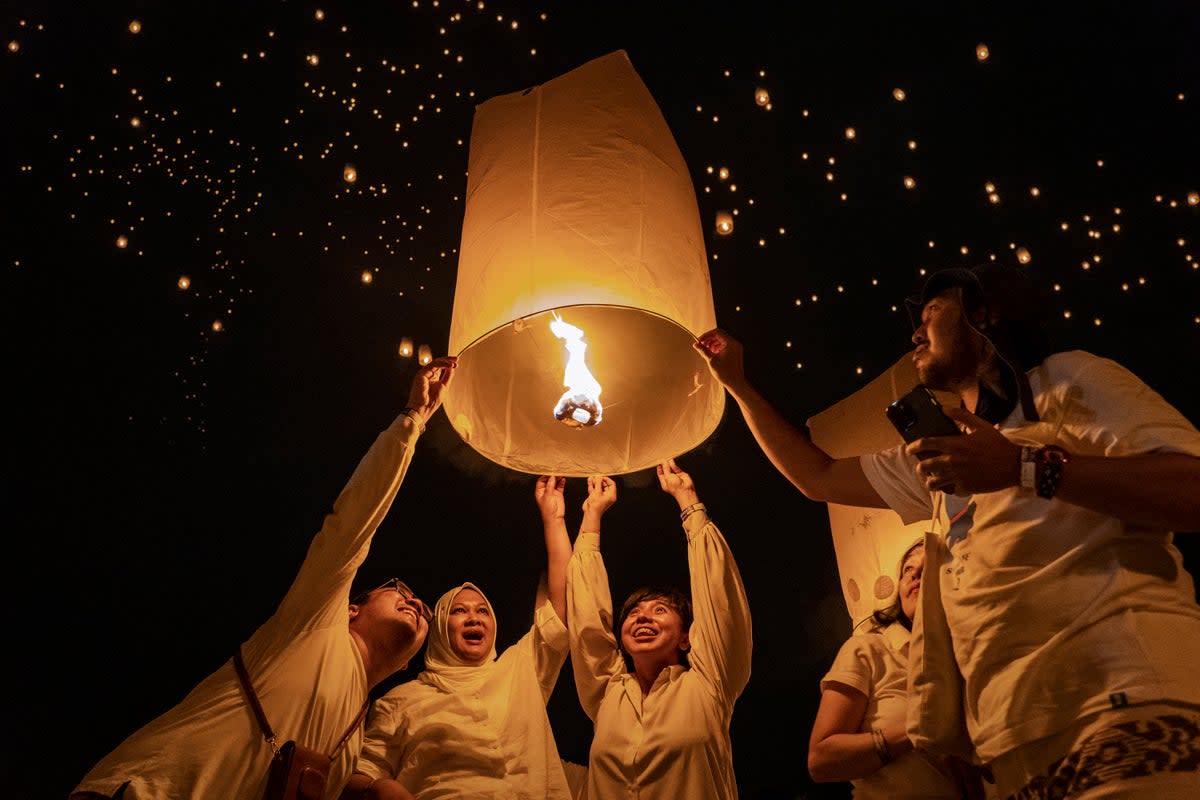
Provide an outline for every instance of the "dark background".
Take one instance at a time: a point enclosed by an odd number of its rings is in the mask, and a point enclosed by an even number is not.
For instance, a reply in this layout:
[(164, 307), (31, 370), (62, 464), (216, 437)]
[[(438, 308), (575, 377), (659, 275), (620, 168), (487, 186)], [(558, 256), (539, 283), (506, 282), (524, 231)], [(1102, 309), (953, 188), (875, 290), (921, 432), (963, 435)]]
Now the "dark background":
[[(790, 3), (459, 2), (3, 4), (0, 73), (4, 114), (4, 470), (7, 699), (3, 786), (8, 797), (63, 797), (98, 758), (212, 672), (276, 607), (330, 505), (365, 449), (403, 404), (415, 364), (396, 355), (401, 336), (443, 353), (448, 336), (472, 110), (477, 102), (547, 80), (597, 56), (623, 48), (657, 99), (692, 171), (708, 243), (717, 320), (746, 343), (751, 378), (797, 425), (869, 381), (907, 350), (911, 329), (900, 302), (930, 269), (1033, 255), (1028, 267), (1051, 287), (1056, 341), (1122, 361), (1194, 421), (1200, 416), (1194, 385), (1200, 329), (1196, 139), (1198, 18), (1195, 2), (990, 4)], [(736, 770), (744, 798), (848, 797), (848, 786), (814, 786), (803, 767), (820, 677), (849, 631), (824, 508), (803, 498), (768, 465), (733, 405), (707, 443), (680, 458), (735, 550), (755, 615), (754, 674), (732, 721)], [(543, 557), (531, 479), (476, 456), (438, 415), (361, 572), (364, 584), (399, 574), (430, 600), (466, 578), (480, 583), (497, 607), (501, 647), (525, 630)], [(683, 543), (672, 503), (645, 472), (620, 478), (620, 501), (604, 521), (615, 596), (647, 580), (686, 580)], [(591, 726), (578, 708), (567, 667), (549, 708), (563, 757), (585, 762)], [(712, 234), (716, 210), (739, 210), (732, 237)], [(572, 528), (585, 492), (578, 480), (568, 485)], [(1193, 573), (1200, 559), (1193, 536), (1179, 537)], [(756, 87), (770, 91), (771, 110), (754, 105)]]

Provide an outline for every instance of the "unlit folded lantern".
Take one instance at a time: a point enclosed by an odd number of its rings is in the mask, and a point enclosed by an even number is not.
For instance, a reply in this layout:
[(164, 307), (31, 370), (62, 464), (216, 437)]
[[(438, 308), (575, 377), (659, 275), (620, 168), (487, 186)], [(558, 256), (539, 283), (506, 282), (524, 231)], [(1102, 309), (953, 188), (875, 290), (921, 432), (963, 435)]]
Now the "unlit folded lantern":
[[(460, 361), (444, 404), (447, 416), (462, 438), (487, 458), (520, 472), (569, 476), (620, 474), (643, 469), (692, 449), (713, 433), (724, 409), (724, 393), (692, 346), (696, 336), (716, 324), (698, 209), (688, 170), (658, 107), (623, 52), (615, 52), (530, 90), (494, 98), (477, 107), (471, 136), (467, 196), (449, 345)], [(569, 352), (581, 357), (603, 396), (595, 404), (564, 384)], [(583, 331), (572, 345), (567, 328)], [(567, 325), (551, 330), (556, 318)]]
[[(928, 529), (929, 521), (905, 525), (893, 510), (857, 507), (829, 503), (827, 507), (841, 585), (851, 621), (856, 626), (877, 609), (885, 606), (895, 599), (898, 562), (904, 551)], [(894, 400), (911, 390), (918, 380), (910, 355), (905, 355), (863, 388), (809, 419), (808, 424), (813, 442), (835, 458), (852, 457), (893, 447), (903, 442), (886, 417), (885, 409)], [(866, 631), (869, 625), (855, 630)]]

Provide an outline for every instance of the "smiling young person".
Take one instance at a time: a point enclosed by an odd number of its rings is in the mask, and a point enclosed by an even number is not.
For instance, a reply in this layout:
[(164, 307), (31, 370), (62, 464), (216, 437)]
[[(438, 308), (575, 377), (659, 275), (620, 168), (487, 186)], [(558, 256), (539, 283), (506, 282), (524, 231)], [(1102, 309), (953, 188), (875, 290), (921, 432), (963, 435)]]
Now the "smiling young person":
[[(275, 613), (239, 648), (252, 685), (281, 746), (287, 739), (333, 757), (325, 786), (327, 797), (337, 797), (353, 768), (362, 739), (362, 724), (350, 727), (375, 685), (404, 666), (421, 647), (429, 630), (424, 604), (397, 579), (347, 601), (353, 580), (402, 483), (424, 425), (440, 405), (456, 363), (453, 358), (438, 358), (419, 370), (410, 388), (407, 409), (373, 442), (311, 543), (298, 575)], [(260, 729), (231, 659), (191, 691), (180, 703), (134, 733), (89, 772), (71, 795), (72, 800), (103, 798), (173, 800), (200, 799), (257, 800), (263, 796), (273, 751)]]
[(583, 708), (595, 724), (586, 791), (589, 798), (637, 797), (641, 800), (676, 800), (680, 798), (731, 799), (737, 797), (729, 728), (735, 702), (747, 684), (750, 673), (752, 634), (748, 602), (732, 553), (698, 497), (692, 478), (670, 459), (656, 469), (661, 489), (677, 501), (686, 535), (691, 597), (674, 588), (646, 587), (631, 594), (614, 620), (608, 578), (600, 550), (600, 516), (616, 499), (615, 484), (607, 477), (589, 478), (589, 497), (568, 574), (571, 656), (577, 691)]
[(541, 513), (547, 557), (547, 574), (538, 591), (533, 624), (526, 634), (497, 658), (495, 613), (480, 587), (467, 581), (443, 594), (435, 606), (423, 671), (415, 680), (399, 685), (376, 701), (359, 764), (343, 795), (343, 799), (402, 800), (539, 798), (550, 800), (570, 800), (570, 791), (545, 708), (567, 654), (566, 566), (572, 550), (565, 523), (564, 478), (541, 476), (535, 484), (535, 500)]

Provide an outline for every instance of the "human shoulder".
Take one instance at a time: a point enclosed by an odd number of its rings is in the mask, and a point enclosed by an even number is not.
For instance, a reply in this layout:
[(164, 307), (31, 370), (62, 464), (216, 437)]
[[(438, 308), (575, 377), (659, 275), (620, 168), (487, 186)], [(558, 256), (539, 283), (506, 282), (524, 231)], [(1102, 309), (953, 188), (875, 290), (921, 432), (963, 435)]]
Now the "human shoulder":
[(868, 657), (876, 657), (886, 652), (891, 648), (884, 628), (875, 627), (865, 631), (853, 634), (841, 645), (836, 661), (847, 657), (863, 656)]
[(1042, 367), (1054, 379), (1067, 379), (1085, 377), (1091, 373), (1103, 374), (1112, 373), (1133, 374), (1125, 367), (1111, 359), (1082, 350), (1070, 350), (1053, 353), (1044, 360)]

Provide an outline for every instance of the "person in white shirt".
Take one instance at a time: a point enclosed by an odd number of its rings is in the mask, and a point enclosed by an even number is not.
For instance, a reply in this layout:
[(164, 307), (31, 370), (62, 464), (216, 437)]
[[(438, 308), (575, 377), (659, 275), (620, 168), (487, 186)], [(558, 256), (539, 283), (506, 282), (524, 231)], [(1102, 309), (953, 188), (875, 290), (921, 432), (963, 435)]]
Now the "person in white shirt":
[(869, 618), (873, 629), (846, 640), (820, 684), (822, 693), (809, 744), (808, 759), (809, 773), (816, 782), (852, 782), (855, 800), (925, 800), (962, 798), (963, 792), (954, 774), (942, 759), (915, 750), (906, 730), (908, 697), (907, 668), (910, 635), (922, 579), (925, 555), (923, 538), (909, 547), (901, 557), (895, 601)]
[(395, 687), (376, 702), (356, 774), (349, 781), (343, 800), (407, 800), (571, 800), (571, 794), (545, 708), (568, 652), (566, 572), (572, 549), (565, 524), (564, 477), (540, 476), (535, 485), (535, 499), (541, 513), (547, 557), (546, 579), (539, 588), (532, 628), (497, 658), (495, 644), (498, 627), (492, 607), (480, 588), (469, 581), (446, 592), (436, 604), (423, 672), (416, 679)]
[[(403, 582), (394, 579), (347, 602), (351, 585), (368, 552), (375, 531), (385, 517), (403, 481), (418, 437), (440, 404), (456, 363), (454, 358), (439, 358), (420, 368), (411, 386), (407, 408), (376, 440), (358, 466), (313, 540), (296, 578), (274, 615), (240, 647), (253, 688), (280, 745), (289, 740), (332, 756), (325, 791), (326, 798), (336, 798), (352, 772), (362, 740), (362, 725), (349, 728), (367, 701), (371, 688), (408, 664), (428, 634), (428, 609)], [(262, 798), (273, 753), (247, 700), (231, 659), (197, 686), (180, 703), (134, 733), (90, 771), (71, 794), (72, 800), (115, 798), (123, 800), (258, 800)]]
[(616, 500), (616, 484), (608, 477), (590, 477), (585, 515), (568, 570), (571, 658), (579, 701), (595, 726), (588, 767), (587, 797), (594, 799), (677, 800), (681, 798), (728, 800), (738, 797), (729, 729), (734, 705), (749, 680), (752, 644), (751, 618), (745, 590), (729, 547), (699, 501), (692, 478), (670, 459), (656, 468), (660, 487), (677, 501), (687, 539), (691, 597), (675, 588), (645, 587), (632, 593), (614, 619), (608, 577), (600, 549), (600, 517)]
[(752, 433), (772, 463), (811, 500), (895, 509), (906, 523), (943, 517), (949, 530), (929, 571), (937, 576), (944, 621), (963, 684), (962, 714), (975, 751), (994, 776), (999, 797), (1120, 797), (1193, 798), (1200, 783), (1200, 605), (1170, 531), (1200, 531), (1200, 432), (1182, 414), (1126, 369), (1107, 359), (1079, 351), (1051, 353), (1039, 320), (1036, 287), (1024, 269), (987, 265), (973, 269), (942, 270), (929, 278), (917, 303), (921, 317), (912, 338), (917, 376), (927, 387), (957, 395), (962, 407), (945, 409), (966, 435), (921, 438), (902, 447), (857, 458), (833, 459), (782, 417), (745, 379), (741, 344), (721, 329), (702, 334), (696, 346), (738, 404)]

